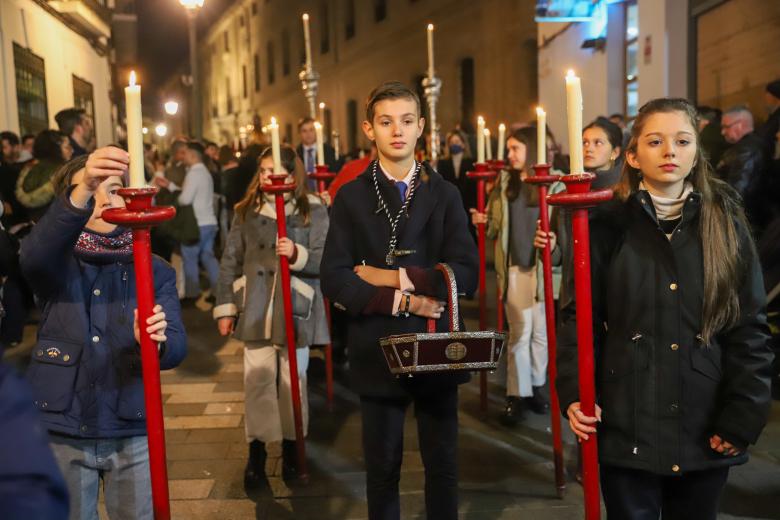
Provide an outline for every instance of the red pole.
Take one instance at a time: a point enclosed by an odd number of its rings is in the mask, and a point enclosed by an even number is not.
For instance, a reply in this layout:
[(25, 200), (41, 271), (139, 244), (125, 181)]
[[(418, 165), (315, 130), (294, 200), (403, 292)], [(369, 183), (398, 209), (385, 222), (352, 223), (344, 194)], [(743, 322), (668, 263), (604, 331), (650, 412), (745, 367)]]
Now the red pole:
[[(301, 397), (298, 373), (297, 355), (291, 297), (289, 259), (285, 256), (280, 256), (281, 285), (285, 317), (288, 356), (290, 373), (291, 389), (295, 430), (299, 477), (302, 482), (307, 482), (308, 476), (303, 429)], [(275, 200), (277, 220), (277, 231), (279, 239), (287, 237), (286, 224), (284, 193), (294, 191), (295, 183), (285, 183), (288, 174), (274, 174), (269, 176), (272, 182), (271, 186), (264, 186), (263, 190), (275, 194)]]
[[(481, 223), (477, 225), (478, 237), (478, 248), (480, 260), (479, 267), (479, 326), (480, 330), (487, 330), (486, 305), (486, 264), (485, 241), (485, 224)], [(488, 163), (479, 163), (475, 165), (475, 171), (467, 172), (467, 177), (477, 181), (477, 210), (481, 213), (485, 213), (485, 181), (496, 177), (496, 173), (489, 169)], [(480, 408), (483, 412), (487, 411), (488, 406), (487, 395), (487, 376), (485, 371), (480, 371)]]
[[(551, 249), (549, 241), (547, 245), (542, 251), (543, 275), (548, 352), (548, 364), (547, 369), (550, 392), (551, 418), (551, 429), (553, 440), (553, 450), (556, 488), (558, 496), (562, 499), (565, 489), (565, 482), (561, 425), (559, 413), (560, 405), (555, 383), (557, 376), (556, 358), (557, 354), (557, 342), (551, 257)], [(550, 227), (547, 200), (548, 186), (561, 178), (557, 176), (549, 175), (550, 165), (534, 165), (535, 175), (525, 178), (525, 183), (537, 184), (539, 197), (540, 227), (545, 233), (549, 233)]]
[(124, 188), (119, 190), (119, 195), (125, 199), (127, 207), (107, 210), (102, 214), (105, 221), (132, 228), (134, 268), (136, 279), (136, 286), (142, 370), (146, 416), (146, 422), (153, 509), (155, 520), (167, 520), (171, 518), (170, 509), (166, 457), (158, 346), (151, 338), (144, 325), (148, 318), (152, 316), (155, 299), (150, 239), (150, 226), (160, 223), (175, 216), (175, 209), (171, 207), (152, 207), (152, 198), (157, 192), (157, 188)]
[[(505, 325), (505, 318), (504, 311), (503, 296), (498, 287), (497, 292), (497, 303), (496, 307), (497, 311), (497, 331), (501, 332), (504, 331)], [(494, 171), (497, 177), (500, 175), (500, 171), (504, 169), (505, 165), (505, 160), (497, 160), (489, 161), (490, 168)], [(494, 247), (495, 249), (495, 244), (499, 239), (494, 240)]]
[[(326, 372), (326, 389), (327, 403), (329, 411), (333, 411), (334, 388), (332, 346), (332, 337), (330, 342), (326, 345), (324, 350), (325, 354)], [(336, 174), (328, 171), (327, 165), (316, 165), (316, 171), (308, 176), (316, 180), (318, 192), (321, 193), (326, 190), (326, 182), (330, 182), (335, 178)], [(324, 297), (324, 304), (329, 334), (332, 334), (332, 325), (329, 301)]]
[[(548, 201), (554, 205), (560, 205), (572, 208), (573, 265), (575, 281), (577, 338), (578, 342), (578, 371), (580, 410), (587, 416), (595, 416), (595, 379), (593, 345), (592, 301), (589, 234), (588, 208), (612, 198), (612, 190), (590, 191), (590, 184), (596, 175), (585, 173), (564, 176), (560, 179), (567, 185), (567, 192), (550, 196)], [(589, 434), (588, 440), (582, 442), (583, 469), (582, 473), (585, 498), (585, 519), (590, 520), (598, 520), (600, 516), (600, 497), (599, 486), (597, 434)]]

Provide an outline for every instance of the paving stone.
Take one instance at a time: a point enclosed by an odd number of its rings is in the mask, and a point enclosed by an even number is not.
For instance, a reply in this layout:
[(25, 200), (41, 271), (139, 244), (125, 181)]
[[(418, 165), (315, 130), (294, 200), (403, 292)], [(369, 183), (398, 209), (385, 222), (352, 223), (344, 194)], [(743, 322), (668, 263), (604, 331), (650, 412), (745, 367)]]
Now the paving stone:
[(194, 403), (234, 402), (244, 401), (244, 392), (222, 392), (220, 393), (206, 393), (176, 394), (172, 395), (164, 402), (167, 404)]
[(164, 406), (164, 413), (167, 420), (168, 417), (183, 416), (190, 415), (188, 416), (202, 415), (207, 408), (206, 403), (194, 403), (170, 404), (166, 403)]
[(203, 416), (185, 416), (173, 417), (166, 419), (165, 424), (166, 429), (172, 430), (179, 429), (184, 429), (188, 430), (197, 429), (230, 428), (234, 428), (240, 425), (243, 415), (205, 415)]
[(217, 383), (214, 389), (214, 393), (229, 392), (243, 392), (244, 388), (243, 379), (238, 381), (229, 381), (221, 382)]
[(169, 484), (170, 500), (201, 499), (207, 499), (215, 482), (213, 479), (188, 479), (186, 480), (169, 480)]
[(168, 460), (210, 460), (212, 459), (223, 460), (227, 457), (231, 444), (227, 443), (186, 443), (172, 445), (167, 448), (166, 452)]
[(210, 403), (206, 405), (204, 410), (202, 413), (206, 415), (229, 414), (244, 414), (245, 410), (245, 402), (233, 402), (231, 403)]

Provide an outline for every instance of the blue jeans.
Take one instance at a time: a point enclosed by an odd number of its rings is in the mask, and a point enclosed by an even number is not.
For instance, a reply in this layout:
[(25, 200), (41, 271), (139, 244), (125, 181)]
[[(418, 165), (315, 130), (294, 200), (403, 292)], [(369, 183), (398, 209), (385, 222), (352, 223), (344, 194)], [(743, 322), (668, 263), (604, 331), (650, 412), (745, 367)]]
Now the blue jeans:
[(102, 479), (106, 510), (111, 520), (133, 520), (138, 519), (153, 520), (152, 503), (147, 436), (139, 436), (120, 438), (86, 439), (67, 436), (50, 433), (50, 442), (52, 450), (65, 479), (70, 497), (70, 520), (98, 520), (98, 493)]
[(217, 231), (217, 225), (199, 226), (200, 237), (199, 242), (193, 245), (181, 245), (181, 250), (185, 282), (185, 296), (189, 298), (196, 297), (200, 294), (199, 269), (199, 264), (203, 266), (207, 273), (212, 291), (216, 290), (219, 270), (219, 265), (214, 254), (214, 243)]

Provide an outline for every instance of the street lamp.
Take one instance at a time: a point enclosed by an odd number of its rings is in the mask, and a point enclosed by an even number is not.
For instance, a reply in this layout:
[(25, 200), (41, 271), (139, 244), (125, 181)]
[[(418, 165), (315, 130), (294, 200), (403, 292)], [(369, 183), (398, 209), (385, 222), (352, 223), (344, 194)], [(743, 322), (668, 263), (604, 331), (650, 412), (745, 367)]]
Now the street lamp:
[(202, 133), (201, 126), (200, 91), (198, 76), (198, 70), (196, 40), (196, 17), (199, 10), (204, 5), (204, 0), (179, 0), (180, 4), (186, 8), (188, 16), (189, 47), (190, 57), (190, 74), (192, 79), (191, 94), (190, 121), (190, 132), (193, 138), (200, 138)]
[(164, 105), (164, 109), (166, 113), (167, 114), (172, 116), (177, 114), (179, 106), (179, 104), (175, 101), (170, 100), (172, 101), (167, 101)]

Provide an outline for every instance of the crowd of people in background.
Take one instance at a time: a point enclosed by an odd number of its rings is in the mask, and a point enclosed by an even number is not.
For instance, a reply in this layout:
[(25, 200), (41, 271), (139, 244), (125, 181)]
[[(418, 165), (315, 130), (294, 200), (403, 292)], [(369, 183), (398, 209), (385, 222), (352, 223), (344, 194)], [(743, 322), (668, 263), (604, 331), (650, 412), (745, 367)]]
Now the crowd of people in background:
[[(269, 174), (270, 153), (263, 134), (242, 149), (178, 136), (165, 151), (144, 145), (146, 182), (159, 188), (157, 204), (176, 206), (177, 217), (153, 230), (152, 251), (175, 267), (159, 264), (160, 279), (176, 278), (167, 287), (165, 309), (158, 309), (155, 331), (164, 338), (166, 327), (156, 325), (167, 313), (168, 347), (161, 355), (167, 367), (176, 366), (186, 351), (179, 308), (201, 301), (211, 306), (220, 334), (233, 334), (245, 343), (246, 435), (249, 451), (245, 482), (250, 489), (262, 484), (266, 442), (282, 441), (285, 478), (295, 478), (295, 467), (289, 381), (281, 318), (276, 263), (280, 254), (289, 258), (302, 308), (297, 309), (298, 364), (304, 397), (309, 348), (329, 341), (318, 277), (328, 223), (328, 212), (343, 187), (364, 172), (377, 157), (376, 145), (342, 155), (325, 142), (325, 164), (338, 175), (325, 192), (318, 192), (316, 183), (307, 176), (316, 170), (317, 141), (313, 118), (300, 119), (297, 145), (284, 145), (281, 165), (300, 184), (288, 204), (290, 240), (276, 241), (273, 210), (261, 189)], [(0, 132), (0, 346), (11, 347), (22, 341), (25, 324), (41, 319), (34, 307), (77, 297), (72, 287), (44, 287), (39, 284), (55, 275), (42, 259), (60, 257), (73, 276), (99, 276), (75, 268), (71, 262), (105, 265), (105, 259), (127, 261), (127, 237), (99, 227), (99, 210), (90, 218), (91, 208), (116, 194), (96, 191), (110, 177), (94, 166), (94, 160), (114, 161), (112, 176), (120, 188), (125, 170), (112, 154), (122, 146), (96, 149), (93, 121), (82, 109), (70, 108), (56, 114), (57, 128), (21, 137), (9, 131)], [(538, 230), (539, 203), (536, 189), (522, 182), (532, 171), (537, 132), (532, 121), (511, 125), (506, 142), (506, 168), (490, 186), (486, 212), (476, 211), (476, 184), (465, 177), (475, 163), (475, 138), (468, 123), (450, 130), (441, 142), (442, 156), (432, 167), (457, 189), (473, 237), (477, 225), (486, 224), (488, 237), (495, 241), (494, 266), (510, 332), (506, 352), (506, 404), (499, 418), (510, 428), (522, 421), (527, 412), (550, 413), (546, 390), (547, 345), (540, 250), (550, 241), (553, 253), (555, 299), (560, 309), (569, 306), (573, 300), (572, 246), (570, 215), (551, 209), (551, 234)], [(698, 106), (694, 115), (701, 153), (691, 160), (708, 162), (718, 191), (743, 205), (749, 229), (737, 231), (741, 241), (752, 235), (757, 245), (757, 265), (762, 270), (775, 352), (780, 353), (780, 79), (765, 86), (767, 114), (753, 114), (744, 104), (725, 109)], [(640, 164), (639, 151), (652, 144), (637, 143), (633, 122), (620, 113), (596, 118), (583, 129), (584, 168), (596, 176), (593, 189), (613, 189), (625, 197), (636, 192), (648, 167)], [(87, 431), (56, 416), (45, 424), (52, 434), (55, 456), (61, 467), (85, 456), (85, 445), (63, 436)], [(142, 424), (119, 415), (112, 424), (95, 426), (97, 436), (143, 435)], [(556, 176), (568, 173), (568, 160), (548, 128), (547, 162)], [(106, 453), (131, 465), (139, 446), (111, 444)], [(340, 312), (333, 313), (336, 360), (345, 360)], [(54, 238), (77, 237), (84, 227), (75, 255)], [(71, 493), (87, 484), (65, 472), (65, 482)], [(112, 340), (125, 346), (133, 342), (132, 326)], [(425, 136), (417, 140), (418, 158), (427, 156)], [(653, 113), (686, 111), (686, 105), (654, 109)], [(588, 422), (576, 415), (581, 434), (588, 431)], [(106, 283), (127, 284), (126, 276)], [(559, 182), (551, 188), (553, 193), (564, 188)], [(27, 264), (19, 258), (27, 247)]]

